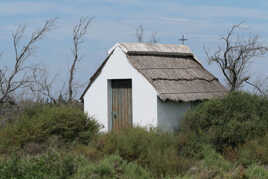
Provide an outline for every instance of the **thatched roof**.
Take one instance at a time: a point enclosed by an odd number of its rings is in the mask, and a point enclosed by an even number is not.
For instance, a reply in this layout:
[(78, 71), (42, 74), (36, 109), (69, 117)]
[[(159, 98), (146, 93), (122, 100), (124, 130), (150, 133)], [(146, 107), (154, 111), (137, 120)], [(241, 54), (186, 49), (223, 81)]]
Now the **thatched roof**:
[[(110, 52), (110, 56), (115, 48), (120, 47), (126, 54), (130, 63), (149, 81), (156, 90), (160, 99), (164, 101), (181, 101), (185, 102), (201, 100), (224, 96), (226, 94), (226, 90), (220, 83), (216, 77), (203, 68), (201, 64), (197, 61), (189, 48), (183, 45), (167, 45), (161, 44), (139, 43), (119, 43), (114, 46)], [(108, 59), (107, 59), (99, 69), (91, 80), (91, 84), (98, 75)], [(83, 94), (81, 98), (83, 98)]]
[(190, 49), (186, 46), (182, 45), (168, 44), (148, 43), (117, 43), (114, 47), (113, 46), (109, 52), (110, 54), (116, 47), (120, 47), (126, 54), (137, 54), (137, 53), (141, 54), (158, 55), (158, 54), (165, 55), (178, 55), (178, 54), (182, 56), (185, 55), (192, 55), (192, 53)]

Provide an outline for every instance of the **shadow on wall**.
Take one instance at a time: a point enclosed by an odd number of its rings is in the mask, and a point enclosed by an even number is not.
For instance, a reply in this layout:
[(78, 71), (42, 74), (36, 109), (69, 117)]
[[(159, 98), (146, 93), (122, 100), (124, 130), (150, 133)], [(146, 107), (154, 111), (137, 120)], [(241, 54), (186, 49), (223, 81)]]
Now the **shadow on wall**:
[(180, 102), (182, 103), (168, 101), (166, 102), (162, 102), (159, 98), (157, 103), (158, 123), (158, 128), (162, 130), (163, 131), (170, 132), (179, 130), (180, 122), (184, 117), (185, 113), (192, 108), (198, 105), (201, 102)]

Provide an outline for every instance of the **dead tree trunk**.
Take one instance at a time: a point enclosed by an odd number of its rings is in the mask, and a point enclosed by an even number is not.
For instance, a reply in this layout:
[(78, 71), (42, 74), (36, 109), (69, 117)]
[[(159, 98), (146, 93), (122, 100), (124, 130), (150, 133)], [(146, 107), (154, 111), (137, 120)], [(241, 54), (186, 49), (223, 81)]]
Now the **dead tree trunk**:
[(85, 36), (87, 33), (88, 27), (91, 22), (94, 19), (92, 18), (81, 18), (79, 23), (73, 27), (73, 47), (72, 51), (73, 55), (73, 61), (71, 67), (69, 71), (68, 90), (68, 100), (69, 102), (73, 101), (74, 86), (73, 81), (74, 81), (74, 77), (77, 66), (78, 63), (81, 57), (80, 54), (80, 46), (84, 41)]
[(261, 44), (257, 35), (253, 36), (250, 36), (246, 39), (241, 40), (239, 37), (239, 33), (237, 38), (234, 38), (235, 32), (239, 32), (241, 24), (232, 26), (232, 27), (225, 37), (222, 37), (224, 44), (223, 46), (219, 46), (217, 51), (213, 55), (209, 55), (207, 51), (206, 52), (209, 62), (210, 63), (216, 63), (219, 67), (225, 78), (230, 91), (234, 91), (239, 89), (244, 83), (253, 84), (249, 82), (250, 77), (247, 72), (250, 62), (254, 61), (256, 57), (264, 55), (268, 50), (268, 48)]
[(33, 82), (32, 77), (29, 72), (32, 69), (31, 66), (26, 66), (25, 62), (31, 57), (33, 53), (34, 45), (44, 37), (54, 26), (56, 19), (51, 19), (46, 21), (42, 27), (38, 31), (33, 32), (29, 40), (22, 45), (20, 43), (25, 33), (26, 26), (19, 26), (16, 31), (12, 35), (12, 39), (15, 56), (15, 63), (11, 70), (7, 67), (0, 69), (0, 103), (12, 101), (11, 99), (11, 95), (20, 89), (25, 88), (31, 86)]

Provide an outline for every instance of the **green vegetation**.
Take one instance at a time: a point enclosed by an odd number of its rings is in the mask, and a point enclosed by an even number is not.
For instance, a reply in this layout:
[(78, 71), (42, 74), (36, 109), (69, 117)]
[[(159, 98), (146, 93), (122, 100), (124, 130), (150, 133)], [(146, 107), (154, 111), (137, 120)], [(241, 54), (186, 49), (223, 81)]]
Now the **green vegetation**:
[(12, 152), (23, 147), (27, 146), (27, 144), (41, 144), (47, 142), (51, 138), (57, 138), (65, 143), (75, 142), (74, 141), (84, 144), (88, 144), (93, 138), (97, 133), (99, 129), (99, 125), (92, 119), (88, 119), (86, 115), (80, 110), (71, 106), (64, 106), (38, 105), (30, 108), (26, 108), (16, 121), (12, 123), (7, 124), (0, 132), (0, 147), (1, 145), (0, 152), (4, 150)]
[(182, 155), (178, 155), (178, 149), (179, 142), (176, 135), (172, 134), (164, 133), (154, 130), (148, 131), (142, 128), (134, 128), (132, 129), (127, 129), (116, 132), (105, 134), (99, 137), (93, 145), (96, 149), (104, 155), (117, 153), (124, 159), (130, 162), (134, 161), (141, 166), (147, 169), (155, 176), (162, 176), (175, 175), (179, 173), (183, 173), (193, 165), (193, 161), (191, 158), (187, 158)]
[(139, 166), (134, 162), (130, 163), (123, 160), (118, 155), (114, 155), (108, 156), (97, 163), (93, 163), (82, 156), (79, 156), (66, 153), (61, 153), (55, 152), (50, 151), (41, 155), (32, 157), (24, 157), (19, 159), (18, 156), (14, 156), (10, 159), (4, 160), (0, 162), (0, 179), (15, 178), (27, 179), (31, 178), (46, 179), (51, 178), (56, 179), (69, 178), (80, 179), (117, 178), (128, 178), (132, 179), (139, 178), (150, 178), (150, 174), (144, 169)]
[(233, 92), (228, 96), (221, 100), (220, 99), (212, 100), (206, 102), (198, 106), (195, 110), (188, 112), (185, 118), (182, 130), (193, 132), (197, 135), (202, 137), (210, 143), (215, 146), (218, 151), (223, 151), (225, 147), (235, 147), (257, 137), (263, 136), (268, 130), (268, 100), (264, 98), (249, 94), (245, 93), (237, 92)]
[(141, 128), (126, 129), (104, 134), (99, 132), (100, 127), (93, 119), (89, 119), (83, 112), (79, 106), (72, 104), (59, 105), (41, 104), (30, 105), (17, 115), (15, 119), (8, 122), (0, 129), (0, 178), (15, 178), (19, 179), (38, 178), (71, 178), (78, 179), (89, 178), (99, 179), (113, 178), (124, 179), (145, 178), (185, 179), (212, 178), (268, 178), (268, 99), (244, 93), (235, 92), (222, 99), (206, 101), (187, 113), (179, 131), (175, 133), (165, 133), (154, 129), (148, 130)]
[(0, 179), (15, 178), (20, 178), (24, 179), (35, 178), (39, 178), (43, 179), (48, 178), (67, 178), (73, 175), (81, 159), (73, 156), (64, 154), (60, 154), (56, 152), (48, 152), (39, 156), (29, 157), (23, 156), (25, 157), (19, 158), (16, 154), (9, 159), (3, 160), (0, 163), (0, 174), (1, 172)]
[(77, 173), (78, 174), (75, 174), (74, 178), (79, 179), (89, 179), (87, 178), (97, 179), (108, 178), (106, 179), (113, 178), (125, 178), (134, 179), (138, 178), (143, 179), (147, 179), (151, 178), (149, 172), (144, 169), (135, 163), (133, 162), (128, 162), (122, 159), (120, 156), (116, 155), (111, 155), (106, 157), (98, 163), (96, 164), (89, 163), (87, 162), (82, 165), (78, 168)]

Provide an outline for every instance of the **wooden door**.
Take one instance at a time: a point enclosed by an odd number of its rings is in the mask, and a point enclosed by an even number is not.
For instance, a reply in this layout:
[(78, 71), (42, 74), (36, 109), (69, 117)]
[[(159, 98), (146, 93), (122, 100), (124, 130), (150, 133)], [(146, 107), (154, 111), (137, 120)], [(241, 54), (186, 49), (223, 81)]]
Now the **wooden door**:
[(127, 128), (132, 127), (132, 86), (130, 78), (129, 80), (112, 80), (112, 85), (111, 83), (112, 91), (112, 117), (112, 130), (117, 130), (121, 128)]

